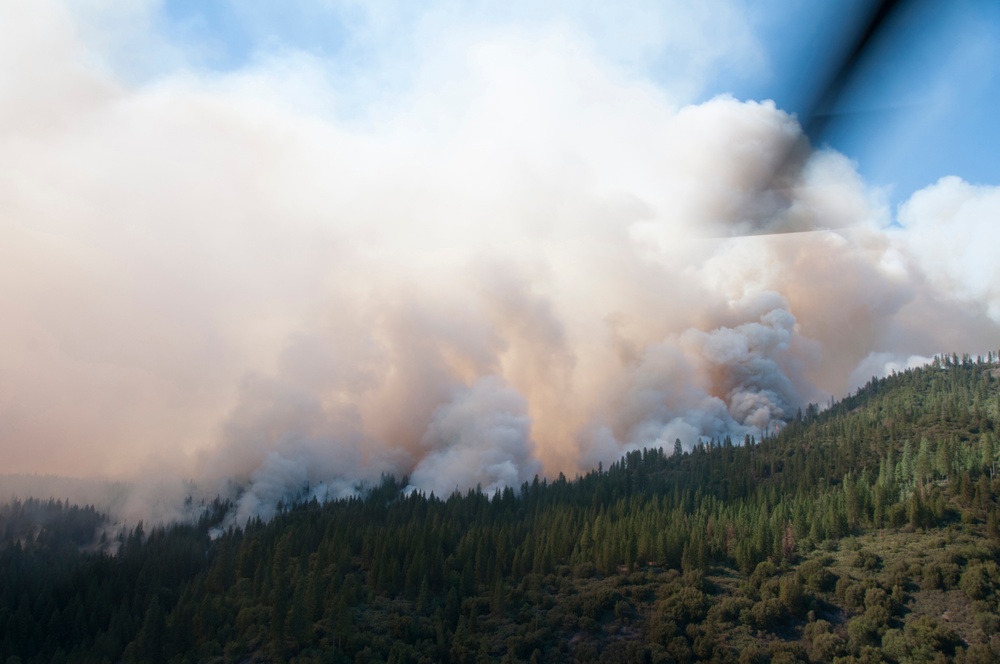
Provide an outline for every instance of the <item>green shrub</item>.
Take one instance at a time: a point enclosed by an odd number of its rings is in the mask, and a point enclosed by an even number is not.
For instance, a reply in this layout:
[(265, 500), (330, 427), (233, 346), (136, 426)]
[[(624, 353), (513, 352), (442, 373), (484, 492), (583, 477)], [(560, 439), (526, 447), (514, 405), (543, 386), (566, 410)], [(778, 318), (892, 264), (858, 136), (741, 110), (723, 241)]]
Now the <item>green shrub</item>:
[(801, 644), (778, 641), (771, 643), (769, 648), (770, 652), (770, 660), (771, 664), (795, 664), (801, 662), (808, 662), (808, 657), (806, 652)]
[(877, 625), (881, 627), (887, 624), (892, 615), (894, 607), (891, 600), (887, 594), (883, 589), (875, 587), (876, 588), (870, 588), (866, 591), (864, 600), (865, 610), (865, 615), (869, 618)]
[(861, 549), (857, 551), (852, 560), (853, 567), (860, 569), (871, 571), (878, 569), (882, 563), (881, 557), (870, 551)]
[(823, 558), (808, 561), (799, 566), (797, 573), (805, 587), (812, 592), (830, 592), (834, 588), (837, 581), (837, 576), (828, 569), (829, 562), (829, 558)]
[(658, 612), (662, 619), (675, 621), (680, 624), (684, 624), (701, 621), (705, 617), (708, 606), (708, 600), (704, 593), (692, 587), (683, 587), (666, 599), (658, 602)]
[(739, 620), (742, 611), (752, 609), (754, 602), (744, 597), (723, 596), (715, 605), (710, 608), (707, 615), (709, 620), (713, 620), (717, 622), (735, 622)]
[(852, 610), (856, 610), (863, 607), (866, 588), (864, 584), (855, 582), (848, 577), (843, 577), (836, 583), (836, 596), (847, 609)]
[(770, 661), (770, 653), (762, 646), (755, 643), (742, 649), (738, 660), (739, 664), (764, 664)]
[(617, 621), (624, 622), (628, 622), (628, 619), (634, 614), (631, 604), (625, 600), (618, 600), (614, 606), (614, 614)]
[(836, 634), (832, 633), (825, 633), (818, 635), (813, 639), (807, 643), (807, 651), (811, 659), (818, 662), (830, 662), (838, 655), (843, 653), (846, 644), (843, 638)]
[(997, 660), (996, 650), (984, 644), (972, 644), (964, 653), (962, 660), (965, 664), (994, 664)]
[(943, 589), (943, 577), (941, 567), (938, 563), (930, 563), (923, 568), (921, 583), (921, 588), (927, 590)]
[(995, 613), (989, 612), (987, 613), (979, 613), (975, 614), (974, 619), (975, 625), (985, 633), (988, 637), (1000, 631), (1000, 618)]
[(907, 660), (910, 658), (910, 650), (905, 637), (903, 630), (899, 629), (890, 629), (882, 636), (882, 649), (884, 653), (896, 661)]
[(909, 566), (905, 560), (897, 560), (891, 567), (888, 572), (883, 578), (883, 582), (887, 587), (891, 587), (895, 586), (904, 587), (908, 584), (910, 579)]
[(941, 565), (942, 575), (942, 585), (945, 590), (957, 588), (960, 576), (961, 570), (960, 566), (956, 564), (950, 563)]
[(852, 648), (858, 650), (865, 646), (873, 646), (878, 644), (880, 640), (880, 625), (867, 615), (859, 615), (848, 622), (848, 634)]
[(669, 642), (665, 644), (669, 657), (678, 662), (684, 662), (693, 660), (693, 654), (687, 639), (681, 636), (672, 638)]
[(758, 564), (748, 580), (749, 585), (754, 589), (759, 591), (765, 582), (775, 578), (777, 574), (777, 570), (774, 564), (770, 560), (766, 560)]
[(808, 598), (804, 592), (799, 577), (796, 575), (787, 577), (780, 579), (779, 599), (789, 613), (794, 616), (799, 615), (805, 611), (808, 600)]
[(930, 616), (922, 616), (907, 623), (903, 630), (895, 629), (888, 630), (883, 637), (882, 644), (885, 654), (897, 661), (918, 662), (934, 662), (941, 656), (954, 654), (956, 647), (961, 641), (957, 634), (949, 628), (938, 624)]
[(785, 608), (780, 600), (773, 598), (759, 601), (755, 604), (750, 611), (751, 626), (764, 630), (771, 630), (778, 626), (785, 617), (786, 613)]
[(974, 564), (969, 566), (961, 576), (959, 584), (960, 589), (972, 600), (980, 600), (985, 599), (992, 589), (991, 585), (991, 581), (987, 572), (981, 564)]

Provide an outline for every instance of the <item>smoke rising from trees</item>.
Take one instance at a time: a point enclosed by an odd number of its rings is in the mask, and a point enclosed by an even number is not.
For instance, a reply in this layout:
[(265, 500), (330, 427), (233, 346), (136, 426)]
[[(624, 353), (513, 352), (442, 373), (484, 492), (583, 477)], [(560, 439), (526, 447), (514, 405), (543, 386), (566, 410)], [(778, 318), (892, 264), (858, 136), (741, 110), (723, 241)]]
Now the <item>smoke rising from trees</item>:
[(769, 102), (746, 102), (723, 96), (693, 105), (607, 60), (576, 32), (558, 26), (527, 35), (510, 26), (421, 47), (410, 83), (383, 100), (353, 98), (312, 55), (277, 52), (224, 75), (182, 67), (139, 84), (117, 75), (79, 21), (56, 3), (0, 8), (0, 58), (14, 75), (0, 81), (0, 310), (0, 444), (7, 472), (143, 478), (184, 477), (211, 491), (234, 481), (244, 488), (236, 519), (270, 514), (288, 494), (339, 497), (385, 473), (409, 476), (414, 489), (430, 492), (516, 486), (537, 474), (578, 473), (635, 448), (764, 431), (805, 404), (843, 395), (870, 375), (942, 351), (995, 348), (1000, 324), (1000, 276), (981, 236), (1000, 210), (999, 190), (947, 178), (914, 195), (895, 218), (844, 157), (831, 151), (806, 152), (776, 180), (773, 173), (802, 134), (795, 120)]

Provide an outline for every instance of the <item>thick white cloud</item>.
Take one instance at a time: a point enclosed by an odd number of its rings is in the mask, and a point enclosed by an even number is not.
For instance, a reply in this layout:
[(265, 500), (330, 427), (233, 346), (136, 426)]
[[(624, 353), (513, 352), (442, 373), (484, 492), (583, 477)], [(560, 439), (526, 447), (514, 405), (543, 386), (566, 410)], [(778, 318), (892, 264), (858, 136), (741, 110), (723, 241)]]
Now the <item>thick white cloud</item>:
[(896, 239), (918, 264), (920, 268), (941, 291), (952, 294), (975, 306), (984, 306), (989, 317), (1000, 324), (1000, 263), (997, 259), (996, 244), (1000, 234), (996, 225), (1000, 215), (1000, 186), (974, 186), (956, 177), (946, 177), (916, 193), (900, 208), (899, 221), (903, 228), (896, 235)]
[[(245, 483), (238, 518), (265, 513), (287, 495), (342, 495), (383, 472), (410, 474), (413, 487), (443, 493), (479, 485), (488, 490), (519, 484), (537, 471), (574, 473), (631, 448), (757, 431), (801, 404), (843, 394), (872, 359), (982, 350), (997, 339), (995, 283), (960, 269), (986, 242), (943, 259), (929, 250), (949, 223), (985, 233), (992, 193), (948, 180), (914, 197), (899, 217), (904, 229), (887, 231), (888, 211), (842, 156), (825, 152), (784, 162), (800, 135), (795, 120), (772, 105), (720, 97), (698, 105), (683, 104), (689, 82), (665, 89), (587, 32), (604, 10), (588, 9), (579, 21), (497, 19), (496, 25), (436, 9), (420, 20), (404, 84), (380, 97), (356, 74), (318, 56), (278, 49), (228, 74), (181, 67), (136, 82), (115, 70), (117, 39), (94, 37), (94, 11), (39, 2), (0, 7), (0, 64), (13, 75), (0, 80), (0, 284), (0, 449), (8, 470), (130, 477), (179, 473), (216, 487), (230, 477)], [(671, 30), (707, 20), (696, 10), (652, 31), (649, 42), (670, 44)], [(114, 30), (137, 35), (156, 26), (140, 10)]]

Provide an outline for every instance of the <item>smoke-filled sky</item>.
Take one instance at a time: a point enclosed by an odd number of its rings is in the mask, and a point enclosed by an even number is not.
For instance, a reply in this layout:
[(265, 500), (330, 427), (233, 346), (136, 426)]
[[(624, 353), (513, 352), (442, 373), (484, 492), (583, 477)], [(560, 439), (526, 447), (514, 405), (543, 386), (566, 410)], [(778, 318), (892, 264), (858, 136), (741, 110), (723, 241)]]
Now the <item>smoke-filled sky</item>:
[(240, 514), (265, 513), (283, 494), (308, 484), (321, 498), (348, 494), (356, 483), (391, 471), (427, 493), (517, 486), (537, 474), (576, 473), (613, 460), (626, 450), (727, 435), (757, 435), (806, 404), (844, 395), (872, 377), (946, 351), (981, 353), (1000, 347), (1000, 263), (996, 259), (1000, 197), (996, 126), (976, 118), (1000, 97), (995, 67), (1000, 17), (970, 5), (922, 24), (918, 39), (886, 41), (867, 65), (881, 99), (858, 83), (846, 104), (904, 108), (867, 114), (855, 133), (844, 119), (816, 149), (807, 149), (795, 113), (862, 3), (766, 2), (362, 3), (351, 0), (248, 2), (35, 0), (0, 4), (0, 472), (248, 484)]

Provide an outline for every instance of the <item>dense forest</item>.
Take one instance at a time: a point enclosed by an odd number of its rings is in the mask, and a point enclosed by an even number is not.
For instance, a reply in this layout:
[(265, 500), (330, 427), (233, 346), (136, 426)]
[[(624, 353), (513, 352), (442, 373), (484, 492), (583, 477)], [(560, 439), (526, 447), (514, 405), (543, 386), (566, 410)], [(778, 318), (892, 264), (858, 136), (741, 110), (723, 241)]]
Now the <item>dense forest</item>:
[(389, 478), (357, 499), (288, 505), (272, 520), (219, 531), (230, 505), (220, 500), (206, 506), (200, 522), (109, 534), (97, 511), (59, 501), (15, 500), (0, 507), (0, 662), (486, 662), (599, 661), (606, 662), (991, 662), (1000, 660), (1000, 478), (1000, 363), (992, 353), (985, 358), (944, 356), (931, 365), (881, 378), (823, 411), (811, 406), (764, 439), (706, 441), (692, 450), (642, 450), (579, 478), (540, 479), (489, 497), (476, 491), (441, 498), (404, 492), (405, 478)]

